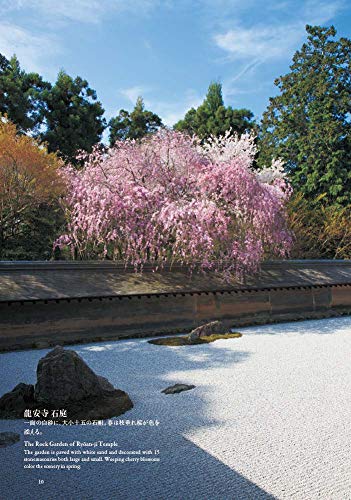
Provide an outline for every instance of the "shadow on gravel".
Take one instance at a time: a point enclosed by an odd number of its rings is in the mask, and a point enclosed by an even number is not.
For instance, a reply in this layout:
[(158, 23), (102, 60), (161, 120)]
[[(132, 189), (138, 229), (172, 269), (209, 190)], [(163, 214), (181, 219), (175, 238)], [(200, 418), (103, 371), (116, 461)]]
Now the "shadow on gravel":
[(191, 487), (188, 498), (199, 499), (205, 498), (210, 499), (220, 499), (251, 500), (255, 499), (270, 500), (275, 500), (274, 496), (269, 494), (257, 485), (223, 463), (193, 443), (187, 440), (192, 447), (195, 447), (194, 452), (197, 461), (198, 475), (191, 476)]
[[(97, 374), (107, 377), (114, 386), (128, 392), (135, 407), (121, 417), (125, 420), (159, 420), (159, 426), (134, 427), (130, 426), (108, 426), (97, 428), (87, 426), (53, 427), (45, 430), (45, 440), (67, 440), (80, 439), (86, 441), (100, 439), (107, 441), (117, 440), (122, 449), (160, 449), (160, 463), (100, 464), (88, 463), (79, 471), (25, 471), (22, 467), (22, 446), (11, 447), (14, 451), (5, 455), (3, 470), (6, 480), (4, 486), (5, 497), (22, 498), (71, 498), (73, 491), (75, 499), (87, 499), (160, 500), (167, 499), (198, 500), (202, 499), (221, 500), (225, 498), (242, 499), (270, 499), (274, 498), (256, 485), (191, 441), (189, 436), (192, 432), (219, 426), (224, 423), (209, 413), (208, 400), (219, 384), (223, 387), (223, 380), (217, 381), (208, 376), (213, 368), (231, 369), (248, 359), (250, 353), (240, 350), (240, 339), (220, 340), (213, 344), (193, 346), (189, 349), (151, 345), (145, 339), (75, 346), (69, 347), (77, 352)], [(2, 355), (1, 394), (20, 381), (33, 383), (37, 362), (48, 350), (10, 353)], [(160, 392), (171, 383), (196, 384), (195, 390), (166, 396)], [(230, 404), (230, 396), (235, 390), (235, 377), (224, 382), (226, 394), (222, 404)], [(12, 429), (23, 433), (23, 423), (13, 420)], [(44, 479), (45, 483), (38, 489), (38, 479)], [(4, 421), (0, 421), (1, 431)]]

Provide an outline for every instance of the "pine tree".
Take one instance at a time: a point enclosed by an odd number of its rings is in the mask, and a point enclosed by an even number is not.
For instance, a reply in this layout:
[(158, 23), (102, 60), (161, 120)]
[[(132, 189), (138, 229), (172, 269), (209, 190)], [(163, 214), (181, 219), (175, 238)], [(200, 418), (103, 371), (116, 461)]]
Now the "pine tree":
[(145, 109), (144, 103), (142, 97), (138, 97), (135, 107), (131, 113), (125, 110), (120, 110), (118, 116), (111, 119), (109, 123), (110, 131), (109, 139), (111, 147), (117, 140), (134, 139), (140, 139), (149, 133), (154, 132), (162, 126), (162, 120), (158, 115)]
[(21, 133), (29, 132), (36, 133), (39, 129), (42, 122), (42, 115), (43, 105), (42, 94), (44, 90), (49, 88), (50, 84), (43, 81), (42, 77), (35, 73), (27, 73), (21, 69), (18, 59), (14, 56), (8, 61), (4, 55), (0, 54), (0, 113), (7, 116), (17, 127)]
[(51, 89), (46, 90), (43, 95), (45, 103), (44, 115), (46, 130), (41, 136), (43, 141), (47, 142), (49, 151), (57, 151), (65, 159), (75, 162), (76, 155), (78, 150), (82, 150), (90, 152), (93, 146), (100, 141), (104, 129), (106, 125), (103, 117), (104, 111), (101, 104), (97, 99), (96, 91), (91, 89), (87, 81), (78, 76), (74, 79), (63, 71), (60, 71), (56, 82)]
[(351, 40), (344, 38), (335, 41), (336, 30), (333, 26), (328, 28), (306, 25), (308, 38), (300, 50), (295, 53), (289, 73), (278, 78), (274, 83), (280, 91), (279, 95), (270, 99), (270, 104), (263, 116), (259, 163), (262, 166), (270, 163), (272, 157), (281, 157), (285, 162), (294, 188), (301, 191), (305, 196), (312, 199), (323, 194), (329, 203), (350, 204), (351, 184), (351, 125), (350, 121), (351, 103)]
[(231, 106), (225, 107), (222, 94), (222, 87), (220, 83), (212, 82), (209, 86), (206, 97), (202, 104), (197, 109), (192, 108), (186, 113), (185, 117), (174, 125), (174, 129), (196, 135), (202, 139), (205, 139), (211, 135), (217, 136), (222, 135), (229, 129), (236, 133), (241, 134), (254, 128), (253, 114), (250, 110), (244, 109), (233, 109)]

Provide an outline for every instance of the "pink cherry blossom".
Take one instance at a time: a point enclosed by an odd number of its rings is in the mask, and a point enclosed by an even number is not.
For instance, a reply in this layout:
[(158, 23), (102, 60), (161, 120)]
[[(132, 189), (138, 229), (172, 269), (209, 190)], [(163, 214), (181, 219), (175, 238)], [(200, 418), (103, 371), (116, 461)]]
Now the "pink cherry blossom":
[(81, 171), (67, 166), (62, 173), (68, 188), (64, 203), (68, 221), (67, 232), (59, 238), (57, 245), (77, 250), (81, 258), (105, 258), (120, 259), (140, 270), (147, 261), (160, 268), (167, 261), (188, 265), (191, 269), (197, 266), (204, 270), (220, 271), (226, 276), (235, 275), (239, 277), (256, 270), (263, 259), (270, 257), (287, 257), (293, 238), (287, 227), (285, 205), (292, 191), (283, 173), (281, 163), (276, 162), (261, 175), (251, 167), (256, 153), (253, 138), (247, 135), (240, 138), (228, 134), (218, 139), (213, 138), (203, 146), (197, 139), (174, 131), (162, 130), (138, 142), (130, 140), (117, 142), (114, 147), (103, 152), (96, 147), (87, 158)]

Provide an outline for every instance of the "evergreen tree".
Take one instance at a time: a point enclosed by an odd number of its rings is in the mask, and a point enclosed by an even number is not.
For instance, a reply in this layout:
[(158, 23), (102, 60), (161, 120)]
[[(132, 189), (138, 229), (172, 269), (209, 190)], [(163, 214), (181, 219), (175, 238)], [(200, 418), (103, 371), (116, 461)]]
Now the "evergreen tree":
[(8, 61), (4, 55), (0, 54), (0, 113), (7, 116), (12, 122), (16, 124), (19, 131), (23, 133), (30, 131), (34, 133), (38, 131), (42, 121), (42, 115), (43, 103), (42, 96), (43, 90), (49, 88), (50, 84), (43, 81), (42, 77), (35, 73), (27, 73), (21, 69), (18, 59), (14, 56)]
[(289, 73), (278, 78), (275, 82), (280, 91), (279, 95), (270, 99), (269, 107), (263, 115), (259, 162), (261, 166), (270, 163), (272, 157), (280, 157), (285, 161), (293, 186), (307, 197), (312, 199), (320, 195), (326, 195), (328, 203), (346, 204), (350, 202), (351, 180), (351, 125), (350, 121), (351, 103), (351, 41), (345, 38), (335, 39), (336, 31), (334, 27), (326, 28), (306, 25), (308, 38), (300, 50), (295, 53)]
[(213, 135), (217, 136), (222, 135), (229, 129), (239, 134), (246, 132), (254, 127), (253, 114), (250, 110), (244, 109), (233, 109), (231, 106), (225, 107), (222, 94), (222, 85), (214, 82), (209, 85), (208, 91), (205, 100), (197, 109), (192, 108), (186, 113), (185, 117), (174, 125), (174, 129), (196, 135), (202, 139), (206, 139), (208, 136)]
[(135, 139), (140, 139), (149, 133), (154, 132), (162, 126), (162, 120), (158, 115), (145, 109), (144, 103), (142, 98), (138, 97), (135, 107), (131, 113), (125, 110), (121, 109), (117, 117), (112, 118), (109, 123), (110, 131), (109, 139), (111, 147), (115, 142), (116, 140)]
[(1, 74), (6, 70), (9, 68), (9, 62), (7, 58), (2, 54), (0, 52), (0, 74)]
[(80, 77), (73, 78), (63, 71), (60, 71), (56, 82), (51, 88), (46, 90), (43, 94), (45, 105), (44, 114), (46, 130), (41, 136), (43, 140), (47, 142), (49, 151), (58, 151), (62, 157), (75, 163), (75, 158), (78, 150), (82, 150), (90, 152), (93, 146), (100, 141), (104, 129), (106, 125), (103, 117), (104, 111), (101, 104), (97, 99), (96, 92), (88, 86), (88, 82)]

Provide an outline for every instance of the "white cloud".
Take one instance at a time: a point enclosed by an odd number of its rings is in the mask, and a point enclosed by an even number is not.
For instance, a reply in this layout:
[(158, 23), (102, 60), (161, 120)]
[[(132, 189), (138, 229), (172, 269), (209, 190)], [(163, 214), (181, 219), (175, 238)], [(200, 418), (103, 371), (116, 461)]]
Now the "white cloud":
[(144, 40), (143, 44), (145, 48), (151, 51), (152, 49), (152, 45), (150, 41), (148, 40)]
[(230, 30), (223, 34), (215, 35), (214, 39), (216, 43), (221, 49), (225, 50), (232, 59), (241, 59), (252, 58), (257, 61), (258, 60), (281, 57), (286, 55), (287, 51), (291, 48), (300, 37), (303, 30), (299, 24), (291, 24), (287, 30), (287, 26), (269, 27), (264, 27), (256, 26), (252, 28), (246, 28), (238, 27)]
[(204, 100), (204, 96), (199, 96), (194, 90), (190, 89), (185, 93), (184, 98), (180, 101), (175, 100), (170, 102), (162, 101), (155, 101), (150, 109), (161, 117), (164, 124), (168, 126), (172, 126), (181, 119), (182, 119), (187, 111), (193, 107), (195, 108), (199, 106)]
[[(136, 85), (119, 91), (120, 93), (134, 105), (138, 97), (142, 95), (144, 102), (145, 108), (159, 115), (166, 126), (173, 126), (178, 121), (183, 118), (185, 114), (190, 108), (199, 106), (203, 102), (204, 96), (201, 96), (192, 89), (188, 89), (185, 93), (184, 97), (180, 100), (166, 101), (161, 101), (154, 97), (155, 91), (150, 87), (140, 85)], [(143, 97), (148, 94), (147, 98)]]
[(45, 34), (35, 35), (24, 29), (14, 24), (1, 22), (0, 25), (0, 52), (9, 58), (15, 53), (23, 67), (27, 70), (41, 73), (45, 67), (47, 73), (50, 72), (50, 63), (43, 64), (44, 61), (49, 61), (51, 57), (61, 51), (60, 46), (57, 40), (54, 36)]
[[(323, 24), (328, 22), (342, 9), (343, 3), (337, 0), (333, 2), (329, 2), (313, 0), (304, 3), (302, 10), (296, 12), (293, 20), (288, 23), (257, 25), (250, 27), (236, 26), (222, 33), (218, 33), (214, 36), (214, 40), (217, 46), (226, 52), (229, 58), (238, 60), (243, 59), (250, 59), (254, 61), (260, 60), (275, 59), (285, 57), (295, 50), (305, 35), (305, 24)], [(285, 8), (288, 4), (282, 4), (281, 9)]]
[(133, 104), (135, 104), (137, 99), (139, 96), (143, 97), (144, 101), (144, 102), (147, 106), (148, 102), (148, 101), (145, 100), (143, 96), (148, 92), (151, 90), (147, 87), (139, 86), (132, 86), (132, 87), (124, 89), (123, 89), (119, 92)]
[(327, 23), (344, 8), (344, 1), (338, 0), (327, 2), (322, 1), (318, 0), (310, 0), (305, 2), (303, 15), (306, 20), (306, 24), (318, 25)]
[(0, 0), (0, 13), (8, 13), (12, 11), (25, 9), (31, 11), (36, 14), (47, 16), (51, 19), (65, 20), (89, 23), (98, 23), (103, 18), (111, 14), (111, 12), (131, 12), (139, 14), (145, 14), (160, 3), (162, 0), (131, 0), (133, 1), (122, 0), (29, 0)]
[[(15, 52), (22, 66), (27, 70), (36, 71), (51, 79), (57, 75), (57, 68), (52, 65), (51, 61), (54, 56), (61, 52), (64, 43), (60, 36), (60, 30), (58, 29), (69, 22), (92, 23), (99, 23), (113, 13), (125, 13), (137, 15), (147, 15), (154, 7), (161, 4), (162, 0), (56, 0), (0, 0), (0, 52), (10, 58)], [(52, 34), (56, 31), (57, 35)]]
[[(229, 80), (231, 81), (226, 83), (231, 85), (242, 78), (243, 76), (251, 73), (252, 74), (256, 68), (256, 67), (260, 65), (262, 61), (261, 60), (257, 58), (258, 59), (254, 59), (247, 64), (244, 64), (235, 75)], [(223, 90), (225, 93), (225, 87), (224, 85)]]

